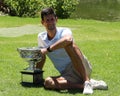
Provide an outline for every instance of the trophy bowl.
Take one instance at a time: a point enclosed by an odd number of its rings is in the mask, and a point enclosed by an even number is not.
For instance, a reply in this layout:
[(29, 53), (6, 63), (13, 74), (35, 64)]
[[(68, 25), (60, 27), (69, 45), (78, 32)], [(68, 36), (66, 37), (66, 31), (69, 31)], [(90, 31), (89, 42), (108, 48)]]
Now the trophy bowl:
[(37, 62), (40, 62), (41, 61), (43, 56), (40, 50), (42, 48), (36, 47), (23, 47), (21, 48), (17, 48), (17, 50), (19, 53), (21, 57), (22, 58), (28, 62), (29, 63), (29, 67), (25, 70), (36, 70), (36, 66), (35, 68)]

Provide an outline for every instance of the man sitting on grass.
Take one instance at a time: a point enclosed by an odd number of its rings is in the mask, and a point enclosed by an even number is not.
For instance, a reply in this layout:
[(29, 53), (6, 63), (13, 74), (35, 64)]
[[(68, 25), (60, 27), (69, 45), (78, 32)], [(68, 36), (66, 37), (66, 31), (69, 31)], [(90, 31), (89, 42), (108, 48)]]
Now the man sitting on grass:
[[(58, 28), (56, 27), (57, 17), (53, 9), (51, 8), (46, 8), (41, 11), (41, 19), (42, 19), (41, 23), (45, 26), (46, 30), (46, 32), (39, 33), (38, 38), (38, 46), (43, 48), (41, 50), (41, 51), (44, 56), (46, 55), (50, 58), (53, 63), (55, 67), (60, 73), (62, 75), (58, 76), (55, 76), (46, 78), (44, 84), (46, 88), (51, 89), (74, 89), (76, 88), (83, 89), (83, 94), (91, 94), (93, 93), (93, 89), (107, 89), (107, 87), (106, 83), (102, 81), (98, 81), (91, 79), (90, 78), (91, 72), (92, 70), (91, 65), (87, 59), (80, 50), (75, 43), (73, 39), (72, 33), (70, 29), (66, 28)], [(40, 62), (38, 63), (36, 67), (42, 69), (45, 62), (45, 56), (44, 59)]]

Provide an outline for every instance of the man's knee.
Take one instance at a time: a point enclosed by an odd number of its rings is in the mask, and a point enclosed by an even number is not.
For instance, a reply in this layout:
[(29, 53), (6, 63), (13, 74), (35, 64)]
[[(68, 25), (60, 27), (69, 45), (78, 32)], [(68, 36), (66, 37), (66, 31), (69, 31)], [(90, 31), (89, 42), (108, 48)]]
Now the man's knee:
[(76, 49), (80, 50), (78, 46), (77, 46), (74, 42), (72, 46), (75, 50)]
[(53, 79), (51, 77), (47, 77), (45, 80), (44, 84), (45, 88), (55, 89), (53, 88), (55, 88), (55, 84)]
[(69, 44), (66, 48), (68, 50), (72, 48), (75, 49), (79, 49), (79, 47), (74, 43)]

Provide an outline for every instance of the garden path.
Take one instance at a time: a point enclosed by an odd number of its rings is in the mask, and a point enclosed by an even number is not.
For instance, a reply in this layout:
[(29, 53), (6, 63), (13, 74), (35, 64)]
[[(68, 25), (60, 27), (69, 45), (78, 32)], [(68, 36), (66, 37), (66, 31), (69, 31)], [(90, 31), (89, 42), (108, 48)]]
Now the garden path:
[(44, 28), (42, 26), (38, 25), (26, 25), (24, 26), (16, 27), (4, 28), (0, 28), (0, 36), (3, 37), (13, 37), (22, 36), (28, 34), (36, 34), (34, 33), (38, 34), (40, 32), (44, 31)]

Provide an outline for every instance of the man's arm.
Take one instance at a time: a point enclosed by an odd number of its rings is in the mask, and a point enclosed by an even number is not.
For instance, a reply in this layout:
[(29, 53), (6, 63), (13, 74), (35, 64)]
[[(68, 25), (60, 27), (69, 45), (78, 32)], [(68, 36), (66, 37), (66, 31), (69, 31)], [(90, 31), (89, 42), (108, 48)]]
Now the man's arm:
[(73, 39), (71, 35), (67, 35), (63, 37), (55, 43), (50, 46), (50, 50), (55, 50), (60, 48), (64, 48), (73, 42)]
[[(73, 39), (71, 35), (66, 35), (59, 40), (50, 46), (49, 45), (49, 50), (53, 51), (54, 50), (61, 48), (64, 48), (73, 42)], [(42, 50), (41, 48), (41, 52), (44, 54), (46, 54), (48, 52), (47, 48), (43, 48)]]
[(42, 70), (46, 60), (46, 56), (44, 54), (41, 61), (37, 63), (36, 68), (38, 68)]

